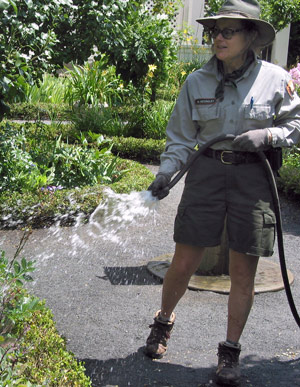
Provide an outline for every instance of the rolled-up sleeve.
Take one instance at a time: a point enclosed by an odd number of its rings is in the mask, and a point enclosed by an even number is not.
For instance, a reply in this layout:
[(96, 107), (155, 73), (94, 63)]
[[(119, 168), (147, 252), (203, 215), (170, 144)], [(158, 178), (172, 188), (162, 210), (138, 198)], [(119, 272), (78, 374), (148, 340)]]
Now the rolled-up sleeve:
[(289, 85), (291, 85), (291, 79), (288, 73), (285, 78), (282, 82), (282, 97), (281, 101), (277, 104), (276, 109), (276, 115), (274, 121), (274, 127), (270, 128), (269, 129), (272, 134), (272, 147), (290, 147), (299, 143), (300, 139), (300, 99), (296, 92), (297, 91), (293, 92)]
[(196, 136), (197, 138), (198, 123), (192, 120), (192, 102), (189, 93), (189, 77), (188, 77), (181, 90), (167, 126), (166, 131), (167, 138), (165, 150), (160, 157), (161, 165), (160, 163), (159, 173), (163, 173), (167, 174), (171, 177), (175, 173), (181, 169), (188, 159), (191, 153), (193, 153), (197, 143)]

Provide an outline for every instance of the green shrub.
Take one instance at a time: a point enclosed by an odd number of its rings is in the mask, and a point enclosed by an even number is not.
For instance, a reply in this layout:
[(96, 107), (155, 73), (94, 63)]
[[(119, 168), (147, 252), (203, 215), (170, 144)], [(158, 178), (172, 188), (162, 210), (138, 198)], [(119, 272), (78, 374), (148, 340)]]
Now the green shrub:
[(96, 133), (100, 133), (107, 136), (127, 136), (126, 125), (121, 119), (116, 109), (108, 107), (91, 106), (84, 106), (73, 111), (70, 117), (70, 119), (74, 125), (74, 129), (78, 132), (83, 130), (87, 132), (90, 131)]
[(33, 313), (32, 317), (27, 322), (27, 330), (21, 345), (19, 358), (22, 375), (22, 380), (41, 385), (46, 385), (50, 387), (91, 387), (91, 380), (85, 375), (85, 369), (82, 363), (77, 361), (72, 353), (66, 349), (66, 342), (59, 334), (55, 326), (52, 312), (44, 306), (44, 303), (40, 303), (40, 310)]
[(36, 140), (37, 142), (44, 141), (52, 141), (61, 136), (64, 141), (68, 143), (73, 143), (78, 141), (78, 131), (70, 124), (62, 124), (60, 125), (43, 123), (42, 121), (32, 122), (22, 122), (2, 121), (0, 124), (0, 132), (4, 133), (8, 124), (11, 129), (17, 132), (24, 132), (27, 138), (31, 140)]
[(10, 111), (6, 116), (8, 119), (31, 120), (37, 121), (46, 119), (46, 120), (54, 118), (58, 120), (63, 120), (67, 118), (70, 114), (70, 110), (69, 105), (65, 104), (66, 103), (56, 104), (45, 103), (39, 102), (37, 103), (25, 102), (20, 103), (8, 104)]
[(112, 183), (118, 180), (125, 171), (120, 170), (117, 166), (119, 161), (116, 157), (112, 157), (111, 152), (111, 140), (99, 135), (95, 137), (93, 144), (89, 144), (83, 135), (79, 136), (77, 143), (72, 145), (62, 141), (62, 136), (54, 139), (48, 137), (47, 131), (40, 130), (33, 133), (26, 133), (26, 127), (20, 127), (18, 130), (6, 123), (0, 132), (0, 164), (1, 190), (7, 190), (23, 192), (29, 191), (33, 192), (42, 187), (50, 185), (66, 188), (103, 183)]
[[(53, 30), (64, 18), (62, 14), (64, 8), (67, 15), (67, 9), (71, 9), (72, 2), (68, 0), (47, 1), (43, 0), (37, 1), (6, 1), (1, 1), (0, 26), (1, 31), (0, 38), (0, 99), (8, 102), (21, 100), (24, 95), (24, 91), (29, 83), (42, 78), (43, 73), (54, 70), (54, 65), (50, 63), (53, 58), (53, 47), (58, 39)], [(2, 103), (0, 106), (0, 115), (2, 119), (3, 108)]]
[(166, 127), (173, 109), (175, 102), (165, 101), (161, 100), (153, 103), (145, 103), (143, 106), (137, 103), (127, 107), (120, 107), (117, 109), (114, 107), (85, 107), (75, 110), (71, 115), (71, 120), (74, 124), (75, 130), (80, 131), (84, 128), (84, 130), (102, 134), (110, 137), (115, 136), (155, 139), (163, 139), (166, 137), (165, 133)]
[[(79, 214), (87, 218), (95, 209), (99, 204), (103, 196), (103, 191), (105, 184), (72, 189), (56, 190), (47, 189), (33, 193), (4, 192), (0, 193), (0, 228), (11, 229), (21, 228), (28, 225), (34, 228), (46, 227), (58, 222), (61, 225), (74, 225)], [(127, 170), (120, 180), (110, 185), (111, 189), (118, 193), (129, 193), (132, 191), (140, 191), (145, 190), (153, 179), (153, 175), (148, 168), (133, 161), (125, 160), (120, 160), (119, 166), (120, 170)]]
[(163, 152), (165, 144), (165, 140), (140, 139), (131, 137), (125, 138), (120, 137), (118, 138), (113, 138), (113, 143), (112, 152), (118, 155), (123, 158), (129, 158), (140, 162), (147, 163), (159, 163), (160, 159), (160, 154)]
[(280, 170), (279, 173), (280, 176), (277, 179), (278, 188), (285, 193), (293, 196), (299, 198), (300, 196), (300, 148), (295, 147), (293, 148), (284, 150), (283, 165)]
[(33, 279), (27, 274), (34, 270), (33, 262), (25, 259), (17, 259), (31, 232), (25, 232), (12, 260), (7, 259), (3, 250), (0, 254), (0, 355), (0, 386), (31, 386), (44, 385), (56, 387), (70, 386), (91, 386), (91, 382), (85, 374), (83, 365), (75, 359), (73, 354), (66, 349), (66, 343), (59, 335), (55, 327), (52, 314), (39, 299), (28, 294), (23, 287), (23, 282)]

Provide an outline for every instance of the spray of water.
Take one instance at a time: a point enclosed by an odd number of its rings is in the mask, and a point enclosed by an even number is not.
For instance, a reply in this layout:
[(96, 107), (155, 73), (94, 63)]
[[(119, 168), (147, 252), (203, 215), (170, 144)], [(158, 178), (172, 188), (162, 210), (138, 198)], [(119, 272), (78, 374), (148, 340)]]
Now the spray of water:
[(156, 210), (159, 202), (156, 198), (152, 196), (151, 191), (133, 192), (129, 194), (117, 194), (108, 189), (105, 193), (105, 198), (102, 203), (98, 206), (92, 214), (89, 221), (90, 231), (91, 235), (116, 242), (120, 241), (118, 234), (124, 229), (134, 225), (135, 223), (142, 222), (151, 214)]
[[(151, 191), (133, 192), (126, 194), (118, 194), (107, 188), (104, 192), (103, 198), (101, 202), (87, 220), (85, 214), (80, 214), (76, 216), (75, 222), (72, 227), (62, 227), (62, 217), (59, 217), (54, 225), (41, 233), (37, 233), (37, 244), (48, 245), (50, 243), (53, 248), (43, 250), (35, 256), (36, 260), (39, 266), (60, 253), (56, 250), (61, 246), (68, 246), (68, 249), (64, 249), (64, 254), (71, 258), (73, 263), (78, 262), (84, 258), (86, 250), (91, 248), (93, 245), (102, 241), (111, 246), (110, 249), (122, 247), (122, 249), (114, 249), (125, 252), (130, 246), (133, 237), (136, 237), (134, 230), (146, 226), (148, 230), (155, 223), (158, 216), (159, 202), (156, 198), (152, 196)], [(143, 243), (141, 243), (140, 255), (143, 253)], [(30, 242), (34, 244), (34, 233)], [(67, 214), (63, 216), (68, 216), (71, 214)]]

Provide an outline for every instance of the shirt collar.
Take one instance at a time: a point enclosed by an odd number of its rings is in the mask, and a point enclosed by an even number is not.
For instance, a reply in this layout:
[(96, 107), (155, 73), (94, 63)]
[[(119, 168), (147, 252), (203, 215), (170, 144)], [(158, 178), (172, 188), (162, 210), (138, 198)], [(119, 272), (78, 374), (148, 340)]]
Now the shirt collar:
[[(217, 60), (216, 56), (214, 54), (210, 59), (202, 68), (204, 71), (211, 75), (215, 76), (215, 77), (217, 81), (218, 82), (222, 80), (222, 74), (218, 71)], [(243, 79), (244, 78), (248, 77), (251, 72), (256, 66), (258, 64), (259, 60), (258, 56), (254, 53), (254, 60), (250, 65), (243, 75), (237, 80), (237, 82)]]

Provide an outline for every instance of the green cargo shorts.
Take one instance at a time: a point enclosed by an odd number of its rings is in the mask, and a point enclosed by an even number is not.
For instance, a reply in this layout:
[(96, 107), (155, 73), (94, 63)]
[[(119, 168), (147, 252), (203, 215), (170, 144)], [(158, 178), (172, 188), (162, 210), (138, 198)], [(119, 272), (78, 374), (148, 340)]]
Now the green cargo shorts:
[(210, 247), (219, 245), (226, 218), (229, 247), (238, 252), (259, 256), (272, 256), (275, 238), (275, 229), (276, 221), (269, 184), (265, 171), (261, 162), (235, 165), (227, 165), (218, 160), (201, 155), (192, 165), (186, 177), (185, 186), (176, 217), (174, 228), (174, 242), (203, 247)]

